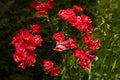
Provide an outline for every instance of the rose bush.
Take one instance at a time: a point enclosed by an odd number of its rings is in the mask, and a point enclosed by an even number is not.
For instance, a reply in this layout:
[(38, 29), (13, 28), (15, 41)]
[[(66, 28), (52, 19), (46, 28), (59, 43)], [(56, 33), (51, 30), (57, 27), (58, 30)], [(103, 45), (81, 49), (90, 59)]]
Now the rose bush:
[[(0, 14), (1, 14), (0, 30), (1, 34), (0, 39), (1, 44), (0, 47), (1, 54), (0, 59), (1, 57), (0, 65), (1, 63), (0, 72), (1, 70), (0, 76), (1, 80), (33, 80), (37, 80), (41, 79), (48, 80), (79, 80), (77, 79), (85, 80), (90, 79), (88, 80), (101, 79), (118, 79), (119, 77), (118, 72), (119, 74), (119, 65), (117, 65), (119, 62), (119, 57), (118, 53), (119, 53), (118, 47), (119, 43), (119, 36), (117, 27), (112, 27), (112, 13), (114, 7), (115, 1), (106, 1), (102, 2), (102, 0), (97, 1), (93, 1), (81, 0), (80, 1), (76, 0), (62, 0), (58, 1), (54, 0), (41, 0), (31, 1), (25, 0), (27, 1), (21, 0), (20, 1), (12, 0), (5, 2), (8, 0), (0, 0), (0, 4), (4, 3), (4, 2), (9, 4), (0, 5), (2, 6)], [(114, 10), (117, 12), (120, 12), (118, 10)], [(113, 21), (115, 26), (115, 21)], [(113, 19), (116, 20), (118, 19)]]

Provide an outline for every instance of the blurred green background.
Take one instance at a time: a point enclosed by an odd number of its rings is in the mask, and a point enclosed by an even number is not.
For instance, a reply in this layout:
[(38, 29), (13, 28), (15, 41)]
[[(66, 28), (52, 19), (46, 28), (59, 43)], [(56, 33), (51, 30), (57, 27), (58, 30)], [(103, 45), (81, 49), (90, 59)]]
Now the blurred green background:
[[(61, 24), (57, 18), (59, 17), (56, 15), (60, 9), (65, 9), (69, 7), (72, 7), (73, 4), (81, 5), (83, 7), (84, 11), (83, 13), (91, 17), (93, 22), (92, 24), (94, 29), (94, 31), (92, 35), (95, 39), (99, 38), (101, 41), (101, 46), (99, 50), (95, 51), (100, 60), (97, 61), (92, 63), (92, 68), (91, 73), (92, 79), (90, 80), (120, 80), (120, 8), (120, 0), (55, 0), (55, 5), (54, 9), (51, 10), (49, 14), (49, 20), (51, 21), (48, 21), (47, 17), (41, 17), (37, 15), (35, 10), (31, 9), (29, 6), (29, 2), (33, 0), (0, 0), (0, 80), (87, 80), (88, 76), (87, 71), (84, 70), (78, 67), (77, 68), (73, 68), (74, 64), (71, 62), (74, 62), (74, 58), (68, 55), (70, 61), (68, 61), (67, 65), (72, 65), (70, 69), (71, 70), (66, 72), (70, 73), (70, 75), (62, 73), (61, 74), (60, 76), (56, 77), (51, 77), (45, 73), (43, 69), (42, 64), (43, 59), (49, 59), (53, 60), (56, 65), (62, 65), (61, 62), (62, 58), (61, 54), (57, 54), (51, 49), (55, 47), (55, 43), (52, 39), (52, 35), (53, 33), (61, 30), (60, 27), (58, 30), (58, 27), (62, 25)], [(41, 37), (42, 35), (44, 41), (42, 47), (37, 48), (36, 52), (37, 56), (37, 61), (35, 65), (35, 67), (28, 67), (24, 70), (20, 70), (18, 67), (18, 64), (14, 62), (13, 57), (14, 52), (15, 52), (14, 48), (11, 43), (12, 39), (20, 29), (29, 29), (29, 26), (35, 22), (41, 24)], [(75, 32), (75, 34), (73, 34), (72, 30), (67, 32), (77, 39), (75, 40), (78, 42), (77, 38), (80, 39), (78, 36), (82, 34), (75, 35), (79, 32)], [(35, 0), (38, 1), (48, 1), (46, 0)], [(63, 78), (63, 74), (64, 76), (66, 78)]]

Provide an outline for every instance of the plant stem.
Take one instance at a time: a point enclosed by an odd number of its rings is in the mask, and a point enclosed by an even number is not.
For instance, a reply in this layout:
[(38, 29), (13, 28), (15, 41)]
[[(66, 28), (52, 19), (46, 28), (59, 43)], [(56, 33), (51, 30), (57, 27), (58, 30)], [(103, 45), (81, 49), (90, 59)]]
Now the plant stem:
[(88, 80), (91, 80), (91, 64), (93, 63), (90, 63), (89, 75)]

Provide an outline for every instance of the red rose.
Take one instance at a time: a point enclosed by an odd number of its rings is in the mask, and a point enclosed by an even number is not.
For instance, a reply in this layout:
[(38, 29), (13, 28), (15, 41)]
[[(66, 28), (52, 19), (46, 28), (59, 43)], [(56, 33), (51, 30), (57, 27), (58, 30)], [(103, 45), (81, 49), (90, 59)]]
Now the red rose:
[(64, 34), (61, 32), (57, 32), (59, 33), (54, 33), (53, 35), (54, 39), (58, 42), (63, 41), (65, 38)]
[(31, 29), (33, 33), (40, 34), (40, 28), (39, 24), (34, 23), (34, 24), (30, 26), (30, 30)]
[(79, 64), (79, 66), (86, 70), (89, 70), (90, 68), (90, 60), (86, 58), (82, 59), (81, 59), (78, 64)]
[(37, 6), (36, 7), (35, 9), (38, 10), (39, 15), (44, 15), (48, 14), (48, 9), (47, 4), (43, 3), (41, 3)]
[(58, 14), (61, 19), (63, 20), (67, 20), (77, 15), (75, 13), (72, 9), (69, 8), (65, 10), (60, 10)]
[(42, 43), (43, 41), (40, 35), (35, 35), (33, 39), (33, 43), (34, 42), (36, 46), (42, 46)]
[(73, 27), (75, 27), (77, 23), (77, 17), (76, 16), (72, 16), (68, 18), (68, 23)]
[(53, 67), (50, 75), (51, 76), (56, 76), (60, 73), (60, 69), (57, 67), (54, 68)]
[(94, 40), (90, 41), (87, 45), (87, 48), (90, 50), (95, 50), (99, 49), (100, 44), (100, 40)]
[(14, 36), (12, 40), (12, 44), (15, 45), (17, 43), (21, 42), (22, 40), (21, 36), (17, 35), (15, 36)]
[(21, 41), (22, 42), (18, 42), (14, 44), (14, 46), (16, 50), (17, 54), (19, 52), (24, 52), (25, 50), (25, 46), (23, 42)]
[(36, 45), (31, 41), (27, 41), (29, 42), (24, 42), (25, 48), (29, 51), (34, 51), (36, 49)]
[(53, 4), (54, 0), (48, 0), (47, 4), (48, 8), (48, 9), (52, 9), (54, 5)]
[(77, 44), (76, 41), (75, 41), (71, 38), (69, 38), (66, 42), (66, 47), (72, 49), (76, 49), (77, 48)]
[(85, 34), (82, 38), (82, 41), (87, 44), (92, 40), (92, 37), (89, 35)]
[(92, 21), (90, 17), (85, 15), (81, 15), (81, 18), (82, 22), (87, 23), (91, 23)]
[(85, 58), (85, 52), (82, 50), (76, 49), (74, 53), (74, 55), (76, 58), (83, 59)]
[(54, 65), (52, 61), (48, 60), (44, 60), (43, 62), (43, 66), (45, 70), (51, 71)]
[(24, 60), (25, 58), (18, 53), (15, 53), (13, 56), (15, 62), (19, 62)]
[(33, 35), (28, 32), (30, 31), (26, 30), (20, 30), (18, 34), (23, 38), (21, 39), (27, 40), (25, 41), (30, 41), (33, 37)]
[(73, 9), (74, 8), (76, 13), (79, 13), (83, 11), (82, 7), (81, 6), (73, 5)]
[(90, 24), (85, 23), (81, 21), (78, 22), (80, 23), (76, 22), (79, 24), (76, 24), (76, 28), (81, 31), (86, 33), (87, 34), (91, 34), (92, 32), (92, 25)]
[(26, 60), (27, 65), (30, 66), (34, 66), (34, 65), (36, 61), (36, 57), (33, 52), (33, 55), (29, 55)]

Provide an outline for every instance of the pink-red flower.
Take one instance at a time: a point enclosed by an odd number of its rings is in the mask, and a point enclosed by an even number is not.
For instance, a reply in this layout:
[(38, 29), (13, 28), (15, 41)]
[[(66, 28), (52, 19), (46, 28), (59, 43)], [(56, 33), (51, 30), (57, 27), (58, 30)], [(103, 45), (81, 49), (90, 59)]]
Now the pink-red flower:
[(66, 47), (72, 49), (76, 49), (78, 46), (76, 42), (73, 38), (69, 38), (66, 42)]
[(71, 16), (73, 17), (69, 17), (67, 21), (68, 21), (69, 24), (73, 27), (75, 27), (77, 23), (77, 16)]
[(67, 49), (66, 46), (66, 42), (58, 42), (57, 41), (56, 46), (53, 50), (59, 52), (65, 51)]
[(24, 42), (20, 41), (22, 42), (18, 42), (14, 44), (14, 48), (15, 47), (17, 53), (20, 52), (24, 52), (25, 51), (25, 47)]
[(25, 59), (24, 55), (23, 55), (19, 53), (15, 53), (13, 56), (15, 62), (20, 62), (24, 60), (25, 60)]
[(69, 8), (65, 10), (61, 9), (58, 14), (61, 19), (63, 20), (67, 20), (77, 15), (75, 13), (72, 9)]
[(74, 8), (76, 13), (79, 13), (83, 11), (82, 7), (77, 5), (73, 5), (73, 9)]
[(29, 55), (26, 60), (27, 65), (30, 66), (34, 66), (34, 65), (36, 61), (36, 57), (34, 53), (31, 54), (33, 55)]
[(43, 66), (45, 70), (50, 71), (51, 71), (54, 65), (52, 61), (48, 60), (44, 60), (43, 62)]
[(34, 24), (30, 26), (30, 28), (33, 33), (40, 34), (40, 28), (39, 24), (35, 23)]
[(87, 44), (92, 40), (92, 37), (89, 35), (85, 34), (82, 38), (82, 41)]
[(53, 2), (54, 4), (54, 0), (48, 0), (47, 5), (48, 9), (52, 9), (54, 6)]
[(23, 40), (28, 41), (32, 41), (30, 40), (34, 37), (33, 36), (31, 33), (30, 34), (28, 30), (20, 30), (18, 34)]
[(55, 41), (60, 42), (64, 40), (65, 38), (64, 34), (61, 32), (57, 32), (59, 33), (54, 33), (53, 36), (55, 40)]
[(87, 45), (87, 48), (90, 50), (95, 50), (99, 49), (100, 44), (100, 40), (94, 40), (90, 41)]
[(90, 68), (90, 60), (86, 58), (82, 59), (81, 59), (78, 64), (79, 64), (79, 66), (86, 70), (89, 70)]
[(82, 50), (76, 49), (74, 52), (74, 56), (79, 59), (83, 59), (87, 56), (85, 56), (85, 52)]
[(87, 23), (91, 23), (92, 21), (90, 17), (85, 15), (81, 15), (81, 18), (82, 22)]
[(28, 41), (26, 42), (24, 42), (25, 48), (26, 50), (30, 51), (34, 51), (36, 49), (36, 45), (32, 42)]
[(39, 15), (47, 15), (48, 13), (48, 8), (46, 3), (40, 3), (39, 5), (34, 8), (38, 11)]
[(60, 72), (60, 69), (57, 67), (53, 67), (55, 68), (52, 68), (50, 76), (58, 76)]
[[(76, 27), (78, 30), (87, 34), (91, 34), (92, 32), (92, 25), (84, 22), (81, 21), (83, 20), (78, 20), (77, 24), (76, 22)], [(78, 19), (79, 19), (79, 18), (78, 17)]]
[(40, 35), (36, 35), (33, 37), (33, 41), (36, 46), (42, 46), (42, 45), (43, 40)]

